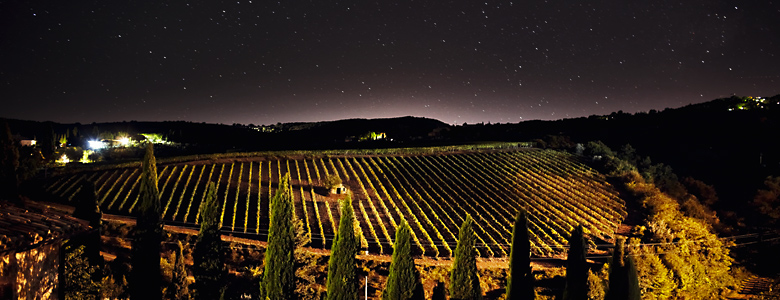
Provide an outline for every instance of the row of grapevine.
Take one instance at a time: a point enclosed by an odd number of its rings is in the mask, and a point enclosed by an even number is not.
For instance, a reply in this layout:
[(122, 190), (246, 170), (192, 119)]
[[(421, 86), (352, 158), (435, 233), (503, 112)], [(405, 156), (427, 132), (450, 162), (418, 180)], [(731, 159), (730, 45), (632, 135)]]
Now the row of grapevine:
[[(458, 228), (468, 214), (473, 218), (479, 255), (485, 257), (504, 257), (508, 255), (514, 216), (518, 209), (523, 208), (529, 212), (529, 228), (534, 255), (547, 256), (560, 254), (572, 229), (581, 223), (591, 236), (609, 240), (625, 215), (625, 203), (601, 174), (579, 162), (576, 156), (552, 151), (530, 150), (493, 151), (402, 156), (390, 155), (289, 158), (261, 157), (215, 163), (180, 163), (159, 165), (158, 180), (163, 220), (183, 225), (197, 226), (208, 182), (215, 182), (221, 204), (220, 219), (224, 230), (264, 239), (268, 228), (268, 206), (284, 173), (290, 175), (295, 214), (304, 224), (303, 228), (312, 238), (311, 246), (328, 248), (336, 233), (340, 216), (337, 201), (340, 195), (329, 195), (322, 184), (329, 175), (337, 175), (352, 194), (356, 220), (355, 228), (363, 247), (374, 253), (391, 253), (394, 235), (402, 220), (410, 224), (414, 252), (427, 256), (451, 256), (457, 241)], [(52, 197), (70, 203), (85, 181), (94, 181), (101, 208), (108, 213), (132, 215), (138, 203), (141, 172), (138, 167), (79, 172), (54, 178), (44, 188)]]

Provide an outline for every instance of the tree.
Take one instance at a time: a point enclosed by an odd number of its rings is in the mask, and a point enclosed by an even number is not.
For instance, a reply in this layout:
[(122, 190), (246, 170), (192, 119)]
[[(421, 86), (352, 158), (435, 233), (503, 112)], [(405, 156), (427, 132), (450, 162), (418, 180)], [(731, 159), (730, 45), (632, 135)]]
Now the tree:
[(261, 286), (261, 296), (270, 299), (294, 299), (295, 281), (294, 255), (295, 247), (295, 234), (293, 224), (293, 200), (289, 173), (286, 173), (280, 181), (277, 191), (270, 204), (270, 220), (268, 242), (266, 250), (264, 276)]
[(224, 285), (224, 279), (225, 274), (224, 263), (224, 252), (222, 248), (221, 232), (219, 223), (220, 211), (220, 203), (217, 199), (217, 191), (214, 183), (209, 181), (206, 193), (206, 197), (200, 206), (200, 230), (195, 245), (193, 253), (194, 266), (193, 267), (193, 275), (195, 279), (194, 288), (195, 299), (202, 300), (218, 299), (221, 294), (221, 289)]
[(579, 224), (572, 232), (569, 241), (569, 248), (567, 260), (566, 277), (566, 284), (563, 296), (563, 300), (571, 300), (588, 299), (588, 267), (585, 255), (586, 247), (583, 232), (583, 227)]
[(467, 215), (459, 230), (458, 241), (454, 255), (453, 267), (451, 272), (450, 295), (450, 299), (482, 299), (482, 293), (476, 265), (476, 252), (475, 243), (476, 239), (472, 227), (473, 222), (469, 214)]
[(591, 141), (586, 144), (584, 154), (589, 157), (598, 156), (614, 156), (614, 152), (605, 144), (599, 140), (595, 141)]
[(528, 233), (528, 227), (527, 212), (522, 208), (517, 214), (513, 229), (509, 268), (510, 272), (507, 285), (507, 299), (535, 299), (536, 295), (534, 290), (532, 269), (530, 265), (530, 241)]
[(65, 251), (63, 273), (65, 286), (61, 287), (64, 289), (64, 299), (69, 300), (94, 299), (99, 299), (100, 289), (100, 280), (97, 281), (93, 278), (93, 274), (97, 273), (101, 270), (96, 266), (90, 264), (88, 259), (84, 256), (84, 246), (79, 246), (67, 242), (63, 250)]
[(324, 182), (325, 188), (326, 188), (328, 193), (334, 188), (339, 185), (343, 183), (342, 182), (340, 178), (337, 174), (330, 174), (330, 175), (326, 177)]
[(355, 256), (359, 248), (359, 244), (355, 235), (354, 225), (354, 213), (350, 196), (348, 196), (340, 201), (340, 209), (341, 217), (339, 221), (338, 233), (334, 239), (331, 250), (331, 255), (328, 262), (327, 293), (327, 299), (332, 300), (358, 299), (358, 295), (359, 283), (357, 277), (357, 272)]
[(19, 180), (18, 176), (19, 160), (19, 154), (17, 146), (13, 139), (10, 129), (6, 120), (2, 119), (0, 126), (0, 199), (18, 199), (18, 194)]
[(389, 269), (389, 273), (386, 285), (382, 295), (382, 300), (420, 299), (424, 299), (424, 293), (420, 280), (418, 271), (415, 266), (414, 261), (411, 255), (411, 230), (407, 222), (404, 219), (396, 232), (395, 241), (393, 245), (392, 261)]
[(69, 242), (79, 245), (83, 245), (83, 254), (87, 257), (89, 264), (99, 269), (92, 274), (92, 279), (97, 282), (102, 282), (102, 275), (100, 270), (103, 263), (103, 259), (100, 253), (102, 241), (101, 242), (102, 222), (102, 214), (99, 207), (96, 189), (94, 183), (90, 181), (85, 181), (80, 188), (74, 197), (75, 207), (73, 216), (88, 221), (92, 230), (89, 232), (74, 238)]
[(641, 299), (636, 268), (632, 257), (625, 255), (625, 238), (619, 236), (610, 262), (609, 285), (609, 289), (605, 298), (607, 300), (637, 300)]
[(132, 245), (132, 266), (130, 286), (130, 296), (134, 299), (162, 299), (161, 291), (160, 256), (162, 236), (162, 223), (160, 213), (160, 204), (156, 166), (156, 162), (151, 144), (147, 144), (146, 153), (143, 161), (139, 196), (140, 200), (136, 217), (136, 225), (134, 231), (134, 239)]
[(180, 240), (178, 243), (175, 255), (175, 260), (173, 268), (172, 280), (171, 285), (168, 289), (169, 293), (169, 299), (182, 300), (190, 299), (189, 286), (187, 279), (187, 274), (183, 251), (183, 246)]
[(776, 177), (770, 177), (772, 176), (766, 178), (764, 182), (765, 188), (758, 190), (752, 202), (752, 204), (758, 211), (767, 224), (770, 225), (777, 223), (780, 218), (780, 176)]
[(446, 291), (445, 286), (443, 282), (437, 282), (432, 291), (432, 295), (431, 300), (446, 300)]

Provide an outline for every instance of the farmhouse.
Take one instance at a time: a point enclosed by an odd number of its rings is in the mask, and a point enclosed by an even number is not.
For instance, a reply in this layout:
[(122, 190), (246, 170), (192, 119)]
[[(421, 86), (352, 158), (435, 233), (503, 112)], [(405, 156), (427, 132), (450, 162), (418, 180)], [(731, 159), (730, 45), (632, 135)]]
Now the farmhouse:
[(60, 274), (61, 252), (63, 243), (69, 238), (89, 230), (86, 221), (75, 218), (62, 211), (55, 210), (45, 205), (32, 202), (28, 202), (22, 207), (0, 200), (0, 299), (39, 299), (58, 298)]

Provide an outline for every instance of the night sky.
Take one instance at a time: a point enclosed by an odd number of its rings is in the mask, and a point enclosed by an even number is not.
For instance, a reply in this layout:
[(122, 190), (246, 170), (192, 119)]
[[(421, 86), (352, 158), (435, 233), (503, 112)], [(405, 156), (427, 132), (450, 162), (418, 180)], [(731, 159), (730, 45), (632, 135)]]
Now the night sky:
[(772, 96), (780, 93), (780, 1), (588, 1), (496, 1), (245, 1), (0, 1), (0, 117), (59, 122), (149, 121), (178, 120), (215, 123), (270, 124), (281, 122), (390, 117), (411, 115), (438, 119), (451, 124), (554, 119), (675, 107), (731, 96)]

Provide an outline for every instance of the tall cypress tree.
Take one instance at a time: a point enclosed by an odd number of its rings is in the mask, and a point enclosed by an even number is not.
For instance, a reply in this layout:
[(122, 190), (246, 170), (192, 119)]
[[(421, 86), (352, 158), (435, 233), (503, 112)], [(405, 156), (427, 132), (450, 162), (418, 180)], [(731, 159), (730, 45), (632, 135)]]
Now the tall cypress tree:
[(71, 240), (68, 242), (74, 245), (71, 249), (83, 245), (83, 253), (86, 257), (90, 265), (96, 267), (98, 271), (91, 274), (93, 280), (97, 282), (102, 282), (102, 269), (103, 259), (100, 253), (101, 246), (102, 218), (102, 214), (99, 207), (97, 194), (95, 184), (91, 181), (87, 180), (81, 186), (77, 193), (74, 197), (75, 205), (73, 216), (88, 221), (92, 231)]
[(638, 275), (634, 259), (632, 256), (628, 256), (625, 258), (626, 266), (626, 275), (628, 283), (627, 290), (628, 288), (628, 295), (627, 299), (632, 300), (641, 300), (641, 291), (640, 291)]
[(414, 260), (411, 255), (411, 230), (407, 222), (403, 220), (401, 225), (396, 232), (395, 241), (393, 247), (392, 261), (389, 269), (389, 273), (386, 285), (382, 295), (382, 300), (420, 299), (424, 299), (424, 293), (420, 280), (418, 271), (415, 267)]
[(327, 300), (354, 300), (358, 299), (358, 295), (359, 283), (357, 277), (356, 261), (355, 256), (359, 248), (359, 243), (355, 235), (355, 231), (353, 226), (354, 214), (351, 198), (348, 194), (346, 198), (340, 201), (341, 216), (339, 222), (338, 232), (334, 239), (328, 264), (327, 291)]
[(467, 215), (459, 230), (458, 243), (454, 255), (453, 267), (451, 272), (450, 295), (450, 299), (482, 299), (482, 294), (478, 272), (476, 265), (476, 250), (475, 245), (476, 239), (472, 227), (473, 222), (469, 214)]
[(294, 257), (295, 243), (295, 234), (293, 224), (293, 200), (289, 173), (286, 173), (281, 180), (276, 193), (270, 204), (270, 226), (265, 261), (264, 277), (261, 286), (261, 296), (270, 299), (294, 299), (295, 279)]
[(572, 232), (569, 241), (569, 248), (567, 260), (566, 277), (566, 284), (563, 297), (564, 300), (588, 300), (588, 285), (587, 281), (588, 275), (588, 267), (585, 255), (586, 249), (582, 226), (578, 225)]
[(214, 183), (209, 181), (206, 193), (206, 198), (200, 205), (200, 230), (195, 245), (193, 253), (194, 266), (193, 267), (193, 275), (196, 281), (193, 285), (195, 298), (197, 300), (204, 300), (219, 299), (224, 282), (225, 269), (224, 266), (224, 252), (222, 248), (221, 233), (219, 222), (221, 208), (220, 203), (217, 199), (217, 191)]
[(136, 225), (134, 231), (134, 239), (132, 245), (132, 268), (130, 284), (130, 295), (132, 299), (145, 300), (162, 299), (161, 289), (160, 256), (162, 236), (162, 224), (160, 212), (160, 205), (156, 164), (152, 144), (148, 143), (146, 149), (142, 170), (138, 209), (136, 213)]
[(535, 299), (535, 293), (533, 283), (532, 269), (530, 265), (530, 241), (528, 231), (528, 227), (527, 212), (522, 208), (517, 214), (513, 229), (512, 244), (510, 254), (510, 274), (507, 285), (507, 300), (520, 299)]
[(639, 291), (638, 278), (635, 265), (632, 257), (625, 255), (625, 238), (619, 236), (610, 262), (609, 283), (609, 289), (605, 298), (607, 300), (637, 300), (641, 299), (641, 295)]

